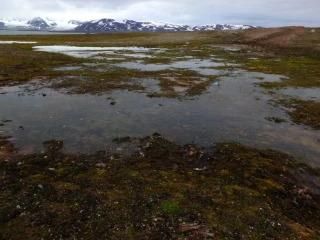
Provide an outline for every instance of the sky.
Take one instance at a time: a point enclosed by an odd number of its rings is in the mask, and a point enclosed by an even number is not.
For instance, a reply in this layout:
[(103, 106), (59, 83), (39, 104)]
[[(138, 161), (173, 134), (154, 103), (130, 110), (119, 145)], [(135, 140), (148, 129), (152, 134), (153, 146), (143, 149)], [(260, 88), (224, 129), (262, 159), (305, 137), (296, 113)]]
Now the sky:
[(218, 23), (223, 24), (246, 24), (267, 27), (291, 26), (296, 25), (310, 27), (320, 27), (320, 0), (223, 0), (157, 0), (153, 1), (147, 0), (0, 0), (0, 18), (14, 18), (27, 19), (39, 16), (46, 17), (56, 20), (91, 20), (105, 18), (112, 18), (118, 20), (122, 20), (126, 19), (140, 21), (147, 21), (149, 20), (180, 24), (187, 24), (192, 26)]

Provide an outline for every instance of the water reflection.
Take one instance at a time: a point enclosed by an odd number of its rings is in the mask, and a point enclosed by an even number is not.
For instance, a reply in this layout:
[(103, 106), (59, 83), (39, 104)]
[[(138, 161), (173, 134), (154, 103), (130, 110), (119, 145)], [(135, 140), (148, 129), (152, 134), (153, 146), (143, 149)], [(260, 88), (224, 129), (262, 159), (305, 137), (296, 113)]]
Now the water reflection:
[[(51, 139), (62, 140), (64, 144), (63, 151), (67, 153), (91, 153), (101, 150), (116, 149), (111, 140), (117, 137), (141, 137), (157, 132), (172, 140), (182, 144), (193, 142), (201, 146), (211, 146), (218, 142), (235, 141), (252, 146), (277, 149), (299, 157), (311, 159), (312, 163), (319, 166), (318, 158), (320, 154), (317, 140), (319, 136), (316, 131), (306, 129), (302, 126), (292, 125), (287, 115), (279, 108), (269, 105), (270, 96), (262, 93), (260, 88), (251, 83), (262, 81), (256, 78), (262, 74), (238, 71), (234, 76), (220, 77), (219, 86), (212, 86), (207, 89), (207, 93), (191, 99), (180, 99), (148, 98), (145, 93), (122, 91), (114, 91), (97, 96), (88, 94), (78, 95), (67, 95), (48, 88), (39, 88), (30, 95), (26, 94), (22, 95), (27, 86), (1, 88), (1, 109), (2, 118), (13, 120), (0, 127), (2, 136), (12, 136), (13, 141), (22, 153), (42, 151), (42, 142)], [(289, 121), (279, 124), (265, 120), (265, 116), (276, 116)], [(274, 81), (283, 76), (263, 74), (264, 80)], [(156, 88), (156, 81), (147, 78), (143, 83), (147, 86)]]
[(228, 69), (222, 69), (219, 67), (234, 67), (240, 65), (236, 64), (228, 63), (216, 60), (214, 61), (210, 60), (191, 59), (183, 61), (175, 61), (169, 64), (146, 64), (142, 61), (128, 62), (124, 62), (113, 65), (124, 68), (141, 70), (142, 71), (159, 71), (169, 69), (185, 69), (195, 71), (200, 74), (208, 76), (209, 75), (223, 75), (231, 71)]
[(306, 100), (320, 101), (320, 88), (299, 88), (289, 87), (285, 89), (281, 89), (281, 93), (285, 95), (288, 95), (292, 97), (301, 99)]
[(145, 58), (151, 57), (149, 54), (150, 52), (153, 53), (164, 51), (165, 49), (154, 48), (132, 47), (87, 47), (67, 46), (56, 45), (52, 46), (36, 46), (32, 48), (38, 51), (51, 52), (56, 53), (60, 53), (74, 57), (81, 58), (109, 59), (110, 55), (114, 57), (114, 56), (121, 55), (122, 57)]

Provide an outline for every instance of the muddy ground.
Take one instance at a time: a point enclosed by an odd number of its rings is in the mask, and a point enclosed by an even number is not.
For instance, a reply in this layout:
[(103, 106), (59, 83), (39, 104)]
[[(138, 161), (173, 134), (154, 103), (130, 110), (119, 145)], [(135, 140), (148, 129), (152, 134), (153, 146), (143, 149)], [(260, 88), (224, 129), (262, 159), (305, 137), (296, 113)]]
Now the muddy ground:
[[(210, 147), (205, 148), (191, 143), (183, 145), (171, 141), (157, 133), (146, 137), (121, 136), (112, 140), (118, 149), (132, 149), (125, 155), (118, 151), (104, 150), (91, 154), (64, 154), (65, 142), (59, 138), (43, 140), (41, 152), (21, 154), (12, 136), (2, 134), (2, 130), (11, 124), (12, 120), (0, 115), (0, 239), (201, 239), (320, 239), (320, 169), (309, 167), (307, 158), (298, 161), (289, 155), (278, 151), (253, 148), (234, 142), (215, 143)], [(38, 44), (0, 44), (0, 86), (4, 89), (9, 86), (24, 86), (19, 95), (31, 95), (48, 88), (70, 95), (91, 94), (97, 96), (116, 91), (125, 91), (143, 93), (149, 98), (191, 100), (206, 93), (212, 84), (219, 84), (219, 77), (215, 75), (205, 75), (196, 71), (166, 69), (150, 71), (123, 68), (121, 64), (129, 62), (136, 63), (132, 56), (121, 61), (121, 54), (112, 54), (113, 60), (97, 58), (79, 58), (56, 53), (35, 51), (31, 48), (36, 45), (65, 45), (98, 47), (135, 46), (170, 49), (165, 52), (153, 52), (152, 58), (142, 58), (139, 64), (172, 65), (179, 59), (189, 57), (205, 60), (214, 55), (222, 65), (216, 67), (225, 75), (235, 70), (284, 75), (282, 81), (267, 81), (262, 77), (255, 83), (271, 98), (270, 105), (283, 109), (289, 117), (285, 120), (276, 116), (264, 116), (265, 120), (273, 124), (288, 122), (301, 125), (316, 136), (320, 128), (320, 102), (316, 97), (285, 95), (278, 93), (290, 89), (319, 89), (320, 29), (308, 29), (299, 27), (239, 31), (226, 31), (179, 33), (129, 33), (105, 35), (57, 36), (1, 36), (0, 40), (38, 41)], [(157, 92), (135, 80), (152, 77), (157, 80)], [(110, 105), (117, 105), (119, 101), (110, 94), (106, 98)], [(107, 71), (100, 72), (101, 66), (113, 66)], [(16, 125), (16, 131), (24, 131), (24, 126)], [(320, 137), (313, 146), (320, 146)], [(8, 93), (1, 91), (0, 99)], [(102, 53), (98, 57), (111, 57)]]
[(124, 158), (111, 153), (101, 152), (94, 155), (66, 155), (59, 153), (63, 142), (51, 140), (44, 143), (45, 153), (24, 156), (14, 155), (6, 158), (1, 163), (1, 225), (0, 230), (2, 239), (180, 239), (318, 239), (320, 219), (319, 177), (320, 172), (305, 165), (296, 163), (292, 157), (272, 150), (257, 150), (233, 143), (217, 144), (213, 149), (200, 149), (192, 145), (180, 146), (163, 138), (158, 133), (152, 136), (140, 139), (123, 138), (115, 140), (119, 144), (134, 142), (136, 149), (135, 153), (129, 157)]

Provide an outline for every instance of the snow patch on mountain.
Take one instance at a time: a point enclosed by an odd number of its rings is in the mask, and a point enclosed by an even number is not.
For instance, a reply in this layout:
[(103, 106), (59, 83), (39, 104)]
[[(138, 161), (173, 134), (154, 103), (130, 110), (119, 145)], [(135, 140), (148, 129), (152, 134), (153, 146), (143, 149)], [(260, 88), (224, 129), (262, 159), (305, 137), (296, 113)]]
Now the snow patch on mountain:
[(3, 27), (3, 28), (7, 28), (11, 29), (12, 28), (16, 28), (17, 26), (26, 27), (28, 26), (27, 22), (29, 21), (25, 19), (14, 19), (0, 18), (0, 22), (2, 22), (4, 26)]
[(206, 25), (202, 25), (193, 27), (192, 29), (195, 31), (199, 31), (214, 30), (240, 30), (256, 28), (262, 28), (258, 26), (244, 25), (240, 25), (222, 24), (208, 24)]
[(82, 22), (74, 20), (67, 21), (63, 21), (62, 20), (58, 21), (55, 21), (56, 25), (57, 24), (54, 28), (53, 26), (53, 30), (73, 30), (78, 26), (82, 24)]
[(82, 24), (83, 22), (75, 20), (65, 21), (61, 20), (57, 21), (50, 19), (46, 17), (36, 17), (34, 18), (29, 20), (23, 19), (0, 19), (0, 23), (2, 22), (3, 24), (2, 29), (19, 30), (34, 30), (55, 31), (68, 31), (66, 30), (72, 31), (78, 26)]
[(65, 31), (88, 32), (169, 32), (192, 31), (222, 30), (232, 30), (256, 28), (261, 28), (261, 27), (246, 25), (216, 24), (211, 24), (196, 26), (184, 25), (154, 21), (143, 21), (127, 20), (119, 21), (114, 19), (104, 18), (83, 22), (75, 20), (66, 21), (58, 20), (53, 20), (47, 17), (37, 17), (30, 20), (22, 19), (0, 19), (0, 29), (23, 30), (31, 30), (54, 31)]

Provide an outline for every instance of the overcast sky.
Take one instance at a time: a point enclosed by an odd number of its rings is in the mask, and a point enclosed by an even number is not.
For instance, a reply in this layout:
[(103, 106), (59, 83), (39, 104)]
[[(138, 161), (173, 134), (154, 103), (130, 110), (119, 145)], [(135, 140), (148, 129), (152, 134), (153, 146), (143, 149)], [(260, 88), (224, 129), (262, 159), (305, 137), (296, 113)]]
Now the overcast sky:
[(258, 25), (266, 27), (297, 25), (316, 27), (320, 27), (320, 0), (223, 0), (157, 0), (153, 1), (141, 0), (0, 0), (0, 18), (30, 18), (38, 16), (45, 16), (57, 20), (90, 20), (104, 18), (113, 18), (117, 20), (129, 19), (141, 21), (142, 20), (151, 20), (182, 24), (197, 25), (220, 23)]

